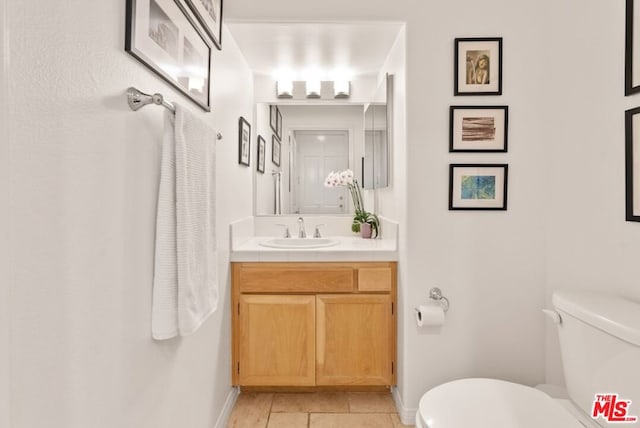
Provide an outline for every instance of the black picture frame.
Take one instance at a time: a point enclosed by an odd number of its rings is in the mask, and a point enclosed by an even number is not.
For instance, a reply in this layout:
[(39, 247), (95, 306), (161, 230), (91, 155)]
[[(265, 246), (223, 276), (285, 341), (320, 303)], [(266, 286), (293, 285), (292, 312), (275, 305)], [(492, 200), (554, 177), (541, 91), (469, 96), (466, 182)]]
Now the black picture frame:
[(259, 135), (257, 141), (258, 141), (257, 148), (257, 171), (261, 173), (265, 172), (266, 147), (266, 142), (263, 137)]
[(457, 105), (450, 107), (449, 152), (508, 152), (508, 105), (479, 106)]
[[(210, 111), (211, 107), (210, 91), (211, 61), (211, 46), (185, 6), (177, 1), (163, 1), (161, 7), (157, 0), (126, 0), (125, 50), (154, 73), (172, 86), (205, 111)], [(149, 23), (146, 29), (141, 27), (144, 22)], [(175, 77), (175, 70), (180, 70), (179, 77)]]
[(283, 134), (282, 136), (282, 131), (283, 121), (281, 112), (279, 108), (280, 107), (276, 107), (277, 117), (277, 125), (276, 127), (277, 131), (276, 133), (279, 140), (282, 140)]
[(454, 96), (502, 95), (502, 79), (503, 41), (502, 37), (487, 37), (485, 38), (455, 38), (454, 43)]
[(269, 113), (270, 119), (270, 127), (275, 134), (277, 135), (277, 121), (278, 107), (275, 105), (270, 105), (270, 115)]
[(223, 3), (223, 0), (213, 0), (209, 1), (199, 0), (183, 0), (189, 8), (218, 50), (221, 50), (222, 40)]
[(640, 46), (640, 29), (635, 28), (636, 17), (640, 19), (640, 10), (640, 6), (636, 3), (640, 0), (626, 0), (625, 38), (625, 96), (627, 96), (640, 92), (640, 67), (634, 67), (634, 61), (640, 60), (640, 52), (635, 52)]
[(449, 173), (449, 210), (507, 210), (508, 182), (508, 164), (450, 164)]
[(640, 137), (634, 134), (634, 128), (640, 125), (640, 107), (636, 107), (625, 111), (625, 189), (626, 221), (635, 222), (640, 222)]
[(242, 165), (249, 166), (250, 164), (250, 154), (251, 150), (250, 146), (251, 138), (251, 126), (247, 120), (243, 117), (239, 117), (239, 133), (238, 137), (239, 147), (239, 154), (238, 163)]
[(281, 162), (281, 143), (279, 139), (274, 135), (272, 135), (272, 163), (276, 165), (276, 166), (280, 166)]

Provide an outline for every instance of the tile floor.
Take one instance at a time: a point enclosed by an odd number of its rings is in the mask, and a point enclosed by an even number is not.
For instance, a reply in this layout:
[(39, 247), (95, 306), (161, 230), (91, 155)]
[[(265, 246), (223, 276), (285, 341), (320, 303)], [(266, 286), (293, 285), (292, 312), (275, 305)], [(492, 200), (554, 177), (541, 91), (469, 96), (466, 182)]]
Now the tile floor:
[(403, 425), (400, 420), (396, 411), (395, 405), (389, 393), (333, 392), (315, 392), (311, 393), (240, 393), (226, 428), (374, 428), (388, 428), (411, 427), (413, 425)]

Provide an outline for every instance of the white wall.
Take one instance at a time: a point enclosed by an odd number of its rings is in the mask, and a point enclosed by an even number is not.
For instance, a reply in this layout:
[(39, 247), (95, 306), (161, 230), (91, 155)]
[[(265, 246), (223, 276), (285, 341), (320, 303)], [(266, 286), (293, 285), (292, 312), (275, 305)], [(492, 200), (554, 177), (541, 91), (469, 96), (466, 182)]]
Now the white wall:
[[(640, 95), (624, 97), (624, 31), (625, 3), (594, 0), (553, 2), (549, 10), (550, 23), (547, 36), (555, 47), (544, 61), (554, 72), (547, 75), (548, 95), (554, 99), (542, 106), (547, 113), (549, 155), (545, 168), (550, 177), (550, 192), (547, 264), (548, 268), (548, 294), (559, 288), (606, 290), (640, 300), (640, 290), (637, 279), (640, 275), (640, 223), (625, 222), (624, 129), (624, 110), (640, 105)], [(547, 369), (549, 382), (559, 382), (561, 369), (555, 330), (549, 325)]]
[[(390, 51), (377, 80), (381, 83), (386, 77), (387, 72), (393, 76), (393, 102), (391, 106), (392, 112), (391, 134), (389, 156), (389, 186), (376, 190), (376, 211), (389, 218), (397, 220), (406, 225), (406, 191), (407, 181), (406, 166), (407, 160), (406, 153), (407, 149), (406, 128), (406, 105), (407, 101), (406, 80), (406, 28), (403, 27)], [(406, 228), (401, 228), (401, 233), (406, 233)]]
[[(399, 223), (398, 245), (400, 254), (407, 254), (407, 242), (411, 233), (407, 227), (408, 216), (407, 203), (407, 167), (406, 108), (407, 101), (406, 78), (406, 27), (403, 27), (390, 51), (386, 61), (381, 70), (378, 80), (386, 79), (386, 73), (393, 75), (393, 100), (388, 107), (392, 109), (391, 136), (389, 155), (389, 187), (374, 190), (375, 196), (376, 212), (385, 217), (393, 219)], [(398, 369), (398, 379), (401, 379), (400, 385), (404, 385), (407, 377), (412, 375), (408, 365), (410, 358), (411, 347), (408, 341), (411, 336), (408, 332), (414, 326), (411, 317), (399, 316), (398, 321), (397, 347)], [(409, 289), (406, 284), (411, 284), (405, 264), (402, 259), (398, 267), (398, 300), (406, 309)], [(400, 406), (412, 408), (412, 404), (405, 404), (408, 400), (406, 393), (401, 392), (398, 398)]]
[(8, 96), (8, 77), (9, 57), (8, 22), (6, 14), (6, 5), (5, 0), (0, 0), (0, 50), (2, 54), (2, 60), (0, 64), (0, 101), (0, 127), (1, 131), (0, 140), (0, 225), (0, 275), (0, 427), (9, 427), (11, 418), (10, 411), (10, 372), (9, 361), (10, 339), (10, 319), (9, 266), (9, 244), (8, 239), (9, 217), (9, 164), (10, 160), (9, 141), (10, 131), (8, 117), (10, 100)]
[[(426, 21), (418, 27), (410, 19), (407, 29), (407, 68), (408, 179), (407, 190), (408, 206), (406, 267), (408, 271), (405, 302), (425, 301), (428, 289), (439, 285), (452, 304), (446, 324), (438, 336), (417, 330), (413, 324), (410, 304), (405, 307), (406, 372), (401, 390), (405, 404), (412, 409), (424, 391), (435, 384), (460, 377), (495, 377), (534, 385), (544, 379), (544, 320), (540, 313), (544, 298), (545, 266), (544, 217), (547, 185), (545, 176), (540, 170), (546, 159), (544, 142), (548, 132), (540, 125), (542, 96), (529, 79), (532, 58), (538, 58), (548, 46), (540, 43), (541, 5), (501, 0), (481, 2), (435, 2), (423, 17)], [(502, 36), (504, 40), (503, 97), (453, 97), (453, 56), (454, 38), (464, 36)], [(448, 154), (448, 106), (465, 104), (505, 104), (509, 106), (509, 152), (505, 154)], [(480, 212), (448, 211), (448, 164), (466, 162), (509, 163), (508, 212)]]
[[(11, 406), (12, 428), (167, 427), (183, 426), (208, 428), (214, 425), (230, 392), (230, 338), (228, 225), (231, 220), (251, 214), (251, 170), (237, 165), (238, 116), (253, 117), (251, 72), (227, 31), (223, 36), (223, 52), (213, 52), (213, 113), (204, 113), (123, 51), (125, 2), (86, 2), (77, 0), (28, 3), (8, 0), (10, 43), (10, 122), (12, 126), (9, 173), (12, 186), (8, 238), (11, 248)], [(169, 101), (177, 101), (214, 126), (225, 136), (217, 145), (217, 222), (219, 261), (220, 307), (195, 335), (157, 343), (150, 339), (150, 311), (155, 219), (163, 109), (152, 105), (134, 113), (127, 108), (124, 92), (129, 85), (164, 93)]]
[[(532, 384), (544, 381), (544, 323), (539, 310), (544, 305), (545, 263), (545, 219), (547, 179), (540, 169), (548, 157), (544, 143), (549, 133), (541, 124), (543, 97), (530, 77), (532, 63), (551, 47), (539, 36), (545, 18), (541, 4), (505, 0), (471, 1), (391, 2), (358, 0), (347, 3), (337, 0), (309, 4), (288, 0), (277, 0), (267, 3), (237, 0), (226, 7), (227, 16), (234, 19), (355, 21), (362, 20), (394, 20), (407, 22), (406, 119), (407, 123), (406, 150), (406, 197), (395, 211), (389, 208), (389, 199), (381, 198), (381, 209), (401, 221), (401, 278), (403, 355), (401, 363), (405, 368), (399, 380), (400, 395), (408, 413), (415, 408), (422, 393), (439, 382), (467, 376), (492, 376)], [(453, 104), (508, 104), (510, 108), (510, 149), (507, 155), (449, 155), (448, 150), (448, 107)], [(500, 97), (453, 97), (453, 39), (465, 36), (501, 36), (505, 38), (504, 95)], [(509, 210), (505, 212), (451, 212), (447, 210), (449, 162), (507, 162), (510, 166)], [(414, 303), (426, 301), (428, 288), (438, 285), (453, 302), (445, 327), (436, 335), (417, 330), (412, 320)]]

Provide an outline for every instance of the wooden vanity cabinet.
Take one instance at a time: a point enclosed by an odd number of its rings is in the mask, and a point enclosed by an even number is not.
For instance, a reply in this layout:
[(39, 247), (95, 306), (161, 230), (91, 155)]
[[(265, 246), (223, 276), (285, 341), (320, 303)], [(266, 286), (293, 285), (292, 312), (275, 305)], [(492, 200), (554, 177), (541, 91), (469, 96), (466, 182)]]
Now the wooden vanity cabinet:
[(267, 295), (241, 294), (239, 300), (239, 335), (238, 339), (239, 359), (238, 383), (250, 385), (290, 385), (311, 386), (315, 385), (315, 321), (316, 317), (315, 296), (309, 295)]
[(234, 385), (264, 387), (387, 386), (396, 384), (395, 362), (396, 354), (396, 262), (332, 263), (306, 263), (232, 263), (233, 351), (232, 381)]

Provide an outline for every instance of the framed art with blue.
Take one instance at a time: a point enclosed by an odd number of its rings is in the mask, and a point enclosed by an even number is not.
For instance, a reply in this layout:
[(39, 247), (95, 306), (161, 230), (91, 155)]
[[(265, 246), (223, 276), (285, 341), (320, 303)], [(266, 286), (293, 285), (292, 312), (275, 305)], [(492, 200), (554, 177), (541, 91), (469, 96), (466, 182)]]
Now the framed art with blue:
[(507, 210), (508, 164), (450, 164), (449, 179), (449, 210)]

